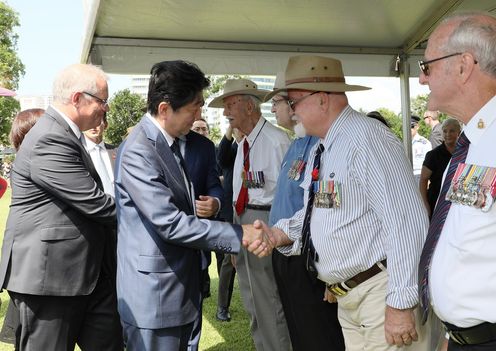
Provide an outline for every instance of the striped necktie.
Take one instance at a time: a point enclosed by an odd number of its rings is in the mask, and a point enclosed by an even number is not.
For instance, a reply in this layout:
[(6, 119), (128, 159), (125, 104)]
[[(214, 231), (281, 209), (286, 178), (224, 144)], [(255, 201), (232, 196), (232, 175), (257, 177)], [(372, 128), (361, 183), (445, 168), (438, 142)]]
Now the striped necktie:
[(312, 179), (309, 190), (307, 206), (302, 227), (302, 252), (306, 257), (306, 268), (312, 278), (317, 278), (318, 273), (315, 264), (319, 259), (311, 238), (310, 228), (310, 224), (315, 195), (314, 188), (314, 182), (319, 180), (319, 174), (321, 162), (321, 155), (324, 150), (323, 144), (319, 144), (315, 154), (312, 172)]
[(428, 316), (430, 305), (430, 298), (428, 288), (429, 271), (432, 257), (446, 219), (451, 205), (451, 201), (446, 200), (446, 196), (456, 170), (459, 164), (465, 162), (470, 143), (469, 140), (463, 132), (459, 138), (448, 169), (432, 218), (420, 260), (419, 267), (419, 296), (422, 309), (422, 324), (426, 321)]

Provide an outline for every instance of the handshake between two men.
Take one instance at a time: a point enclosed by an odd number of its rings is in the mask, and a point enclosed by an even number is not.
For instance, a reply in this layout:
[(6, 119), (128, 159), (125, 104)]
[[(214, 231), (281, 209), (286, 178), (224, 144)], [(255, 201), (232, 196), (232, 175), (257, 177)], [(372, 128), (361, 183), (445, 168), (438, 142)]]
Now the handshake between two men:
[(269, 256), (274, 248), (281, 246), (293, 244), (292, 242), (284, 232), (277, 228), (270, 228), (267, 224), (260, 220), (256, 220), (253, 224), (242, 224), (243, 232), (242, 245), (251, 253), (261, 258), (264, 257)]

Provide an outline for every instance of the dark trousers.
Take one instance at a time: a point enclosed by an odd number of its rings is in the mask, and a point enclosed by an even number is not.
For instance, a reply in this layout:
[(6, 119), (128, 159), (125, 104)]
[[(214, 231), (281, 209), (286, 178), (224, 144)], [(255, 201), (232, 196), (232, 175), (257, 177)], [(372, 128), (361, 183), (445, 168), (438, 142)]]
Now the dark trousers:
[(168, 351), (186, 351), (188, 348), (188, 341), (192, 333), (193, 323), (177, 327), (158, 329), (142, 329), (124, 322), (123, 323), (123, 328), (126, 341), (126, 350), (129, 351), (157, 351), (161, 350)]
[[(232, 296), (233, 290), (236, 271), (231, 261), (231, 255), (227, 254), (222, 254), (216, 253), (217, 257), (218, 267), (219, 280), (218, 291), (218, 301), (217, 306), (220, 308), (229, 308)], [(219, 260), (222, 262), (219, 264)]]
[(450, 340), (448, 346), (448, 351), (492, 351), (496, 350), (496, 340), (488, 342), (483, 344), (471, 345), (462, 345), (458, 344), (452, 340)]
[(274, 273), (287, 323), (293, 348), (294, 351), (320, 350), (338, 351), (345, 350), (344, 341), (337, 315), (337, 303), (333, 304), (323, 301), (325, 285), (322, 281), (312, 279), (306, 270), (303, 256), (286, 256), (274, 250), (272, 256)]
[(117, 303), (115, 290), (110, 279), (105, 277), (100, 278), (93, 292), (86, 296), (72, 296), (68, 297), (31, 295), (8, 291), (10, 296), (19, 312), (21, 327), (19, 342), (20, 350), (33, 351), (43, 350), (58, 351), (73, 351), (76, 343), (84, 351), (96, 351), (100, 350), (111, 351), (123, 351), (122, 329), (117, 311)]
[(10, 300), (7, 310), (2, 328), (0, 332), (0, 341), (7, 343), (14, 344), (14, 350), (19, 350), (19, 341), (21, 329), (19, 318), (19, 312), (15, 306), (12, 300)]

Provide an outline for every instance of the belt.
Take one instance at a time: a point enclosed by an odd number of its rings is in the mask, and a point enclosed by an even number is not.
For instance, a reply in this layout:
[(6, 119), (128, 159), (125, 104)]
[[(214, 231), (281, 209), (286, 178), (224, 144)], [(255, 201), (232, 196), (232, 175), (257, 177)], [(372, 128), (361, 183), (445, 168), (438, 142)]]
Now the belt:
[(248, 209), (264, 211), (270, 211), (271, 209), (271, 205), (261, 205), (247, 204), (246, 208)]
[(468, 328), (460, 328), (448, 323), (443, 322), (451, 340), (461, 345), (465, 345), (482, 344), (496, 339), (496, 324), (487, 322)]
[(383, 260), (375, 264), (370, 268), (364, 271), (341, 283), (330, 284), (326, 284), (328, 289), (333, 295), (338, 296), (344, 296), (352, 289), (386, 269), (387, 266), (386, 259)]
[[(246, 207), (246, 209), (249, 209), (263, 211), (270, 211), (271, 209), (271, 205), (263, 205), (247, 204)], [(236, 202), (233, 203), (234, 207), (236, 206)]]

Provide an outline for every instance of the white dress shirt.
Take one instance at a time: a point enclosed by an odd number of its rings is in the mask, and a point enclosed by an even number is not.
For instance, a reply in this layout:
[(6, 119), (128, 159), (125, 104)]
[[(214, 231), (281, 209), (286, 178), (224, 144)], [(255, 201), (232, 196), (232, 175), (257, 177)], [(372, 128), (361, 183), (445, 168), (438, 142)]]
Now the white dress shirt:
[(103, 141), (98, 144), (96, 144), (85, 135), (85, 147), (90, 156), (92, 160), (96, 170), (99, 175), (102, 182), (104, 188), (104, 192), (114, 197), (115, 197), (114, 184), (114, 176), (109, 153), (108, 152)]
[[(479, 209), (456, 203), (452, 203), (432, 259), (429, 284), (432, 304), (435, 312), (442, 320), (460, 327), (466, 328), (485, 322), (496, 323), (496, 208), (494, 204), (489, 212), (483, 212)], [(496, 97), (493, 97), (470, 121), (463, 130), (470, 141), (469, 149), (465, 163), (496, 168), (496, 158), (494, 154), (496, 147)], [(484, 128), (479, 128), (481, 120)]]
[[(271, 205), (274, 195), (275, 189), (283, 158), (291, 143), (290, 139), (284, 131), (276, 127), (261, 117), (252, 131), (249, 135), (245, 137), (248, 141), (250, 147), (249, 158), (250, 166), (249, 170), (254, 172), (263, 171), (264, 175), (265, 184), (263, 188), (249, 188), (248, 191), (249, 204), (258, 205)], [(237, 200), (242, 184), (243, 156), (243, 140), (238, 145), (237, 153), (233, 170), (233, 203)]]
[(412, 161), (413, 171), (414, 175), (420, 175), (422, 167), (425, 157), (428, 152), (432, 150), (432, 146), (429, 140), (420, 135), (417, 132), (412, 139)]
[[(337, 208), (313, 208), (310, 225), (311, 235), (319, 260), (316, 264), (319, 279), (330, 284), (342, 282), (371, 267), (387, 257), (388, 285), (386, 303), (392, 307), (402, 309), (413, 307), (418, 301), (417, 279), (418, 263), (428, 227), (428, 218), (408, 161), (400, 141), (383, 124), (360, 113), (347, 106), (332, 125), (322, 143), (325, 149), (321, 157), (320, 180), (333, 180), (341, 185), (341, 206)], [(294, 242), (292, 246), (278, 249), (285, 254), (299, 254), (301, 250), (301, 231), (306, 208), (315, 152), (319, 142), (311, 150), (304, 181), (300, 185), (305, 191), (305, 206), (290, 219), (283, 219), (274, 225), (284, 231)]]

